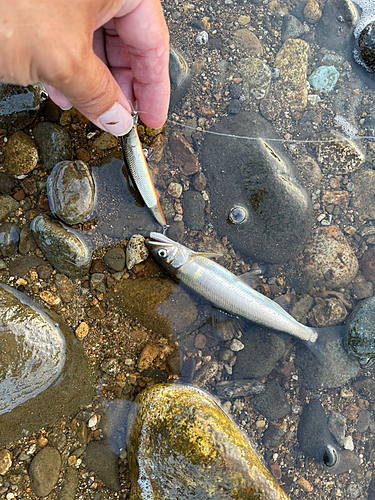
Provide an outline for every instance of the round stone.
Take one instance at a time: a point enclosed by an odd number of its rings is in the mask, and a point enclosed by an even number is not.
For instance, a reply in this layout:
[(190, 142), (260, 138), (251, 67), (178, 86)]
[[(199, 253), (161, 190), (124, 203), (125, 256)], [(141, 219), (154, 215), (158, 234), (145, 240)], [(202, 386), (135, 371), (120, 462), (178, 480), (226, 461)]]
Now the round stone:
[(52, 170), (57, 163), (66, 160), (70, 160), (72, 156), (72, 152), (70, 136), (65, 128), (56, 124), (48, 122), (41, 122), (35, 127), (34, 132), (35, 141), (38, 147), (42, 166), (48, 170)]
[(7, 257), (13, 255), (17, 252), (20, 239), (20, 228), (14, 223), (5, 223), (0, 226), (0, 255)]
[(16, 175), (24, 175), (36, 168), (38, 161), (38, 151), (33, 141), (30, 136), (21, 131), (18, 131), (11, 135), (6, 145), (5, 154), (4, 165), (8, 173)]
[(34, 493), (39, 497), (44, 497), (49, 494), (57, 482), (59, 476), (61, 465), (61, 458), (59, 452), (54, 448), (47, 446), (37, 453), (31, 462), (29, 470), (30, 480), (30, 486)]
[(364, 65), (369, 72), (375, 73), (375, 21), (372, 21), (362, 30), (358, 37), (358, 46), (360, 57)]
[(360, 302), (352, 312), (347, 322), (346, 339), (346, 345), (350, 353), (351, 353), (362, 358), (375, 358), (375, 334), (373, 325), (375, 320), (375, 297), (370, 297)]

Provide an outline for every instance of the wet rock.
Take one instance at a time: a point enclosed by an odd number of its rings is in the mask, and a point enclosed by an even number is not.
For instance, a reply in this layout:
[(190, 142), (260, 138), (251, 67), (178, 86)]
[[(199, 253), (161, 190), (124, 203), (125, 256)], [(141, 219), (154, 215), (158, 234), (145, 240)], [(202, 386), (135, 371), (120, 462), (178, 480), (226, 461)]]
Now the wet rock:
[[(227, 498), (252, 498), (254, 494), (277, 500), (288, 500), (286, 496), (259, 460), (250, 445), (229, 418), (208, 393), (188, 386), (177, 385), (163, 386), (158, 385), (142, 392), (136, 399), (139, 407), (131, 428), (128, 450), (131, 478), (131, 499), (138, 500), (147, 495), (151, 499), (171, 496), (173, 491), (178, 491), (181, 498), (192, 498), (199, 489), (199, 497), (206, 498), (216, 493), (220, 494), (225, 489)], [(225, 470), (225, 487), (223, 482), (223, 470)], [(148, 440), (143, 439), (142, 435), (148, 435)]]
[(118, 455), (111, 450), (110, 442), (106, 440), (101, 441), (93, 441), (89, 443), (86, 449), (86, 465), (89, 469), (94, 471), (103, 482), (104, 482), (105, 486), (115, 491), (119, 491), (121, 489), (120, 484), (117, 464), (118, 460)]
[(319, 40), (320, 45), (336, 52), (346, 53), (350, 44), (350, 39), (354, 29), (359, 19), (359, 15), (355, 6), (351, 0), (343, 0), (338, 2), (337, 0), (328, 0), (324, 7), (322, 16), (316, 26), (316, 39)]
[(54, 277), (55, 284), (57, 288), (59, 295), (63, 301), (67, 303), (71, 301), (73, 297), (75, 289), (74, 288), (73, 282), (66, 276), (61, 274), (56, 274)]
[(46, 215), (38, 215), (32, 222), (30, 226), (37, 244), (43, 254), (56, 269), (60, 272), (74, 278), (84, 276), (88, 272), (91, 262), (92, 251), (88, 244), (86, 243), (82, 232), (67, 227), (61, 224), (54, 222)]
[(370, 247), (364, 254), (361, 261), (361, 270), (365, 278), (374, 285), (375, 283), (375, 247)]
[(47, 181), (47, 193), (50, 209), (59, 219), (68, 224), (74, 224), (82, 222), (90, 218), (95, 202), (95, 185), (89, 167), (82, 161), (77, 160), (75, 161), (63, 161), (55, 165)]
[(349, 356), (343, 345), (344, 328), (338, 327), (333, 327), (320, 333), (316, 346), (318, 351), (316, 355), (304, 345), (300, 343), (296, 351), (295, 364), (299, 371), (299, 378), (302, 386), (310, 390), (341, 387), (352, 378), (356, 376), (359, 370), (359, 361), (352, 356)]
[(72, 156), (72, 152), (70, 136), (65, 128), (57, 124), (46, 122), (42, 122), (35, 127), (34, 132), (35, 141), (38, 147), (42, 166), (48, 170), (52, 170), (55, 165), (60, 162), (66, 160), (71, 160)]
[(19, 248), (18, 250), (20, 254), (24, 255), (35, 250), (36, 248), (36, 244), (31, 231), (28, 226), (23, 226), (20, 232), (19, 241)]
[(38, 452), (33, 459), (30, 465), (29, 471), (30, 479), (30, 486), (35, 495), (39, 497), (47, 496), (55, 486), (58, 480), (61, 466), (61, 458), (59, 452), (54, 448), (48, 446)]
[(103, 151), (114, 148), (118, 146), (118, 141), (117, 137), (116, 137), (111, 134), (107, 132), (102, 132), (99, 137), (94, 140), (93, 145), (96, 148)]
[(20, 229), (17, 224), (8, 222), (0, 225), (0, 254), (4, 257), (8, 257), (17, 253), (20, 236)]
[(342, 446), (344, 445), (346, 430), (346, 420), (345, 416), (331, 410), (328, 420), (328, 426), (331, 433), (334, 437), (339, 445)]
[(320, 10), (319, 3), (315, 0), (308, 0), (308, 1), (304, 9), (303, 14), (306, 21), (310, 23), (315, 23), (320, 19), (322, 15), (322, 11)]
[(352, 281), (358, 272), (358, 261), (353, 251), (350, 247), (346, 239), (338, 227), (331, 225), (332, 226), (323, 227), (316, 229), (313, 233), (309, 244), (305, 251), (305, 259), (304, 272), (317, 283), (323, 285), (335, 288), (346, 285)]
[(38, 152), (33, 140), (32, 140), (30, 136), (21, 131), (17, 131), (9, 137), (9, 139), (6, 145), (5, 152), (4, 165), (8, 173), (16, 175), (21, 175), (26, 174), (36, 168), (38, 161)]
[(116, 271), (123, 271), (123, 270), (125, 266), (125, 253), (122, 247), (113, 247), (106, 252), (103, 259), (105, 264), (110, 268)]
[(298, 38), (305, 33), (305, 28), (303, 24), (296, 17), (292, 15), (285, 15), (283, 18), (282, 32), (281, 37), (282, 42), (286, 42), (285, 41), (290, 38), (294, 38), (292, 39)]
[(353, 293), (355, 298), (359, 300), (370, 297), (373, 295), (373, 286), (372, 282), (368, 281), (367, 281), (361, 276), (358, 280), (358, 275), (357, 277), (353, 284)]
[(185, 223), (190, 230), (199, 230), (203, 229), (205, 220), (205, 202), (201, 193), (193, 190), (189, 190), (184, 193), (183, 203), (184, 215), (184, 219)]
[(193, 178), (193, 183), (194, 189), (201, 192), (202, 191), (205, 189), (207, 181), (205, 176), (203, 172), (199, 172), (195, 174)]
[(336, 325), (344, 321), (347, 316), (347, 311), (344, 305), (340, 299), (336, 298), (332, 298), (324, 299), (317, 297), (315, 300), (316, 304), (311, 310), (308, 314), (308, 320), (310, 325), (319, 328)]
[(374, 37), (375, 30), (375, 21), (372, 21), (364, 27), (356, 37), (356, 47), (354, 50), (354, 58), (359, 64), (364, 66), (367, 71), (374, 74), (375, 72), (375, 35)]
[(22, 129), (31, 124), (36, 119), (36, 113), (40, 108), (42, 89), (42, 84), (30, 85), (25, 87), (11, 84), (0, 84), (0, 126), (9, 130), (17, 130)]
[(78, 470), (70, 466), (65, 472), (64, 481), (57, 500), (74, 500), (78, 486), (79, 480)]
[(185, 175), (190, 175), (194, 174), (199, 171), (199, 166), (198, 161), (191, 146), (181, 133), (174, 131), (169, 140), (169, 144), (173, 160), (175, 166), (180, 169), (181, 173)]
[[(222, 137), (214, 135), (206, 136), (203, 144), (201, 160), (210, 188), (210, 201), (214, 217), (212, 222), (220, 237), (226, 236), (236, 250), (247, 256), (255, 257), (267, 262), (281, 262), (289, 260), (302, 249), (310, 233), (312, 212), (311, 201), (301, 182), (291, 159), (276, 142), (269, 142), (265, 139), (250, 141), (226, 141), (224, 149)], [(275, 132), (269, 123), (257, 114), (240, 113), (234, 117), (226, 117), (211, 130), (215, 132), (254, 137), (276, 138)], [(227, 219), (233, 207), (241, 207), (248, 213), (245, 221), (239, 224), (231, 224)]]
[(263, 49), (261, 44), (259, 40), (254, 33), (245, 28), (237, 30), (234, 34), (234, 43), (243, 49), (246, 49), (246, 53), (252, 57), (259, 56), (263, 55)]
[(0, 172), (0, 194), (7, 194), (11, 193), (15, 185), (15, 181), (13, 176), (4, 172)]
[(34, 255), (27, 255), (27, 256), (14, 259), (9, 262), (9, 272), (10, 276), (14, 276), (21, 277), (25, 276), (30, 270), (36, 268), (40, 265), (44, 265), (45, 261), (41, 258)]
[(263, 117), (270, 121), (276, 120), (279, 116), (281, 112), (281, 106), (279, 102), (277, 101), (278, 100), (265, 98), (260, 101), (259, 108), (261, 113)]
[(270, 424), (264, 433), (262, 439), (264, 446), (268, 449), (275, 450), (283, 443), (284, 439), (285, 432), (278, 425)]
[(375, 197), (375, 172), (372, 170), (365, 170), (361, 169), (352, 176), (352, 180), (354, 187), (351, 197), (351, 206), (358, 211), (364, 219), (371, 219), (375, 218), (375, 205), (374, 201)]
[(242, 380), (235, 380), (218, 382), (215, 386), (215, 390), (218, 396), (222, 398), (227, 398), (229, 399), (237, 397), (245, 397), (263, 392), (265, 387), (263, 383), (253, 379), (251, 380), (246, 379)]
[(142, 350), (138, 358), (137, 362), (137, 366), (140, 371), (145, 370), (149, 368), (160, 353), (160, 352), (159, 348), (155, 345), (151, 344), (147, 344)]
[(348, 319), (347, 323), (346, 338), (346, 345), (349, 352), (361, 358), (375, 358), (375, 334), (374, 330), (375, 312), (375, 297), (371, 297), (360, 302), (355, 308)]
[(317, 158), (319, 163), (331, 173), (336, 174), (347, 174), (356, 171), (364, 162), (364, 155), (360, 148), (352, 141), (339, 132), (335, 131), (322, 134), (321, 139), (322, 139), (317, 148)]
[(307, 456), (312, 457), (329, 467), (335, 466), (339, 458), (339, 450), (332, 435), (329, 430), (325, 413), (320, 402), (316, 399), (312, 399), (309, 404), (306, 404), (300, 417), (297, 433), (298, 442), (302, 452)]
[(233, 379), (244, 379), (253, 378), (260, 379), (268, 375), (273, 369), (278, 361), (285, 352), (285, 343), (277, 334), (269, 331), (265, 328), (258, 327), (253, 327), (252, 329), (245, 332), (241, 338), (242, 342), (245, 346), (243, 350), (237, 353), (237, 360), (234, 366), (233, 375)]
[(272, 93), (280, 102), (282, 109), (292, 110), (299, 110), (304, 109), (307, 103), (307, 81), (306, 77), (307, 71), (309, 54), (310, 50), (308, 43), (300, 39), (287, 39), (276, 56), (275, 61), (275, 66), (280, 70), (280, 77), (275, 81), (274, 88)]
[(316, 88), (320, 91), (327, 92), (332, 92), (336, 84), (340, 74), (338, 70), (333, 66), (320, 66), (312, 73), (308, 80), (312, 86)]
[(1, 475), (5, 475), (11, 467), (12, 465), (12, 455), (10, 451), (6, 449), (4, 449), (0, 451), (0, 473)]
[(268, 381), (265, 386), (265, 390), (260, 394), (255, 396), (253, 401), (253, 405), (256, 410), (268, 419), (275, 421), (286, 416), (291, 409), (285, 394), (277, 381), (273, 379)]
[(267, 96), (271, 81), (271, 68), (261, 60), (255, 57), (253, 58), (248, 58), (241, 61), (239, 68), (240, 73), (243, 79), (244, 88), (256, 99), (262, 99)]
[(141, 235), (133, 235), (130, 239), (127, 245), (126, 250), (126, 266), (128, 270), (132, 269), (135, 265), (144, 261), (149, 256), (149, 252), (145, 244), (145, 238)]
[(303, 324), (307, 324), (307, 315), (310, 310), (314, 304), (314, 300), (311, 296), (306, 294), (301, 297), (293, 306), (290, 312), (291, 315), (298, 321)]
[(356, 429), (359, 433), (363, 433), (366, 432), (369, 427), (371, 419), (371, 413), (367, 410), (361, 410), (358, 415), (358, 419), (356, 425)]
[(172, 109), (186, 94), (192, 82), (192, 75), (187, 61), (185, 58), (177, 49), (170, 47), (169, 70), (170, 83), (171, 87), (170, 109)]

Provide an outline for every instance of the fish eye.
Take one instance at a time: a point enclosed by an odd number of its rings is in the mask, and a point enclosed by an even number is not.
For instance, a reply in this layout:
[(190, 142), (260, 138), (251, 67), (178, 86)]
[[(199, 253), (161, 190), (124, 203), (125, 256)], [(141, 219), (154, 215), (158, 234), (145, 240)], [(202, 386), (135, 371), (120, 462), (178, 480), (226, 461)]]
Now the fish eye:
[(228, 222), (234, 224), (240, 224), (246, 221), (248, 214), (247, 210), (243, 207), (239, 206), (235, 206), (229, 211), (228, 218)]
[(327, 445), (326, 449), (323, 456), (323, 462), (327, 467), (331, 467), (335, 465), (337, 463), (338, 459), (338, 454), (336, 450), (333, 446), (329, 445)]
[(157, 253), (158, 253), (158, 256), (162, 259), (163, 259), (167, 258), (168, 254), (168, 251), (166, 249), (162, 248), (160, 249), (159, 249)]

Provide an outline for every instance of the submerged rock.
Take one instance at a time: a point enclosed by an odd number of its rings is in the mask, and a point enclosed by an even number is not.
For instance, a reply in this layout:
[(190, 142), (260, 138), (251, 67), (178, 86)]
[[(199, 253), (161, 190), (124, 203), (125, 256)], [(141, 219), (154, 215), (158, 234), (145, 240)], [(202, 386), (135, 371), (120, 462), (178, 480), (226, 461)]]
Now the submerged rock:
[(250, 444), (228, 416), (224, 412), (214, 398), (204, 391), (189, 386), (179, 385), (157, 385), (143, 391), (136, 399), (139, 407), (130, 430), (128, 445), (128, 452), (131, 475), (131, 500), (139, 500), (146, 497), (150, 500), (160, 500), (177, 496), (180, 500), (193, 498), (198, 494), (199, 498), (232, 499), (245, 498), (249, 500), (261, 499), (276, 500), (287, 500), (287, 496), (278, 485), (253, 451)]
[(9, 222), (4, 224), (0, 225), (0, 255), (7, 257), (13, 255), (17, 252), (20, 239), (20, 228), (14, 223)]
[(51, 212), (66, 224), (74, 224), (82, 222), (89, 219), (95, 204), (95, 185), (89, 168), (83, 161), (77, 160), (75, 161), (63, 161), (56, 164), (48, 178), (47, 183), (47, 194)]
[(243, 79), (244, 88), (256, 99), (262, 99), (267, 96), (271, 81), (271, 70), (268, 65), (258, 58), (251, 58), (243, 59), (240, 64), (239, 70)]
[(188, 63), (183, 55), (175, 48), (171, 47), (170, 49), (169, 66), (169, 73), (171, 88), (170, 108), (172, 109), (186, 94), (192, 82), (192, 75)]
[(11, 135), (6, 145), (5, 154), (4, 165), (8, 173), (16, 175), (24, 175), (36, 168), (38, 161), (38, 152), (33, 140), (30, 136), (21, 131), (17, 131)]
[(41, 84), (30, 85), (26, 87), (10, 84), (0, 84), (0, 126), (3, 128), (17, 130), (22, 129), (29, 125), (35, 120), (36, 114), (40, 107), (41, 101), (41, 97), (43, 89)]
[[(277, 137), (271, 126), (265, 119), (254, 113), (239, 113), (238, 115), (223, 118), (212, 130), (216, 132), (259, 138), (254, 140), (238, 139), (227, 140), (219, 135), (207, 135), (203, 144), (201, 159), (210, 188), (210, 199), (214, 217), (212, 222), (219, 235), (228, 237), (235, 250), (267, 262), (284, 262), (292, 258), (302, 249), (310, 233), (312, 213), (311, 200), (301, 182), (293, 162), (278, 143), (266, 140)], [(237, 223), (229, 218), (236, 207), (246, 214)]]
[(72, 152), (70, 136), (65, 128), (56, 124), (48, 122), (41, 122), (35, 127), (34, 132), (35, 141), (38, 147), (40, 155), (42, 166), (48, 170), (52, 170), (57, 163), (66, 160), (70, 160), (72, 156)]
[(69, 228), (57, 222), (53, 222), (47, 215), (38, 215), (31, 223), (30, 227), (36, 242), (43, 254), (58, 271), (71, 277), (80, 277), (86, 274), (90, 267), (92, 254), (92, 250), (85, 240), (83, 232)]
[(360, 64), (364, 66), (367, 71), (371, 73), (375, 73), (375, 21), (371, 21), (368, 25), (364, 27), (358, 35), (357, 40), (357, 46), (353, 52), (355, 60)]
[(375, 358), (375, 333), (374, 329), (375, 317), (375, 297), (371, 297), (359, 303), (353, 311), (347, 321), (346, 344), (349, 352), (361, 358)]
[(313, 72), (309, 78), (309, 81), (311, 85), (321, 91), (326, 92), (332, 92), (336, 84), (340, 74), (338, 70), (333, 66), (320, 66)]

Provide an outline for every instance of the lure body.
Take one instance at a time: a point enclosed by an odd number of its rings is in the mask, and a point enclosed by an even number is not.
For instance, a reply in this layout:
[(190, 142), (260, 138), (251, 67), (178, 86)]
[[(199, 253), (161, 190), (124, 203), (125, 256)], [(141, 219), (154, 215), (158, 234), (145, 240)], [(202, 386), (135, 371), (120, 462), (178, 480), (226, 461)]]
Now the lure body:
[(135, 113), (133, 126), (129, 133), (121, 138), (122, 139), (123, 153), (128, 167), (135, 184), (141, 195), (146, 205), (154, 216), (158, 223), (164, 227), (166, 226), (166, 222), (159, 200), (151, 175), (142, 147), (137, 130), (137, 116)]

